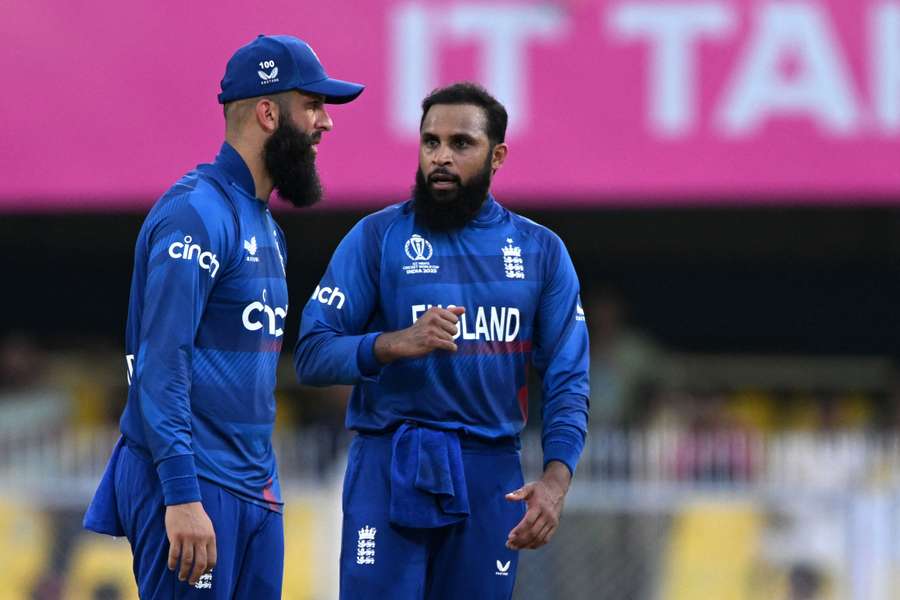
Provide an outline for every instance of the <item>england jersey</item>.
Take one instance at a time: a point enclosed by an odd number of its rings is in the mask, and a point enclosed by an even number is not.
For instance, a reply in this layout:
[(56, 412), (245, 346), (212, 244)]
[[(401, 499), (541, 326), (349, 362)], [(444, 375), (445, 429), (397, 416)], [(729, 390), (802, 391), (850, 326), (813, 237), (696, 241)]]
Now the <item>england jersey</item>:
[[(446, 232), (428, 230), (416, 217), (410, 200), (363, 218), (340, 243), (322, 279), (305, 306), (294, 361), (300, 381), (310, 385), (354, 384), (347, 415), (347, 428), (364, 432), (390, 432), (407, 420), (490, 440), (518, 436), (528, 418), (527, 388), (529, 368), (535, 369), (543, 381), (543, 461), (560, 460), (573, 472), (584, 443), (588, 417), (588, 337), (576, 273), (563, 242), (551, 231), (504, 208), (490, 195), (475, 218), (462, 229)], [(424, 357), (380, 365), (373, 354), (376, 335), (409, 327), (432, 306), (465, 308), (456, 336), (457, 352), (438, 350)]]
[(276, 462), (271, 443), (275, 413), (274, 386), (288, 301), (285, 273), (286, 250), (283, 235), (265, 203), (256, 198), (253, 178), (239, 154), (226, 142), (213, 164), (202, 165), (179, 180), (154, 206), (143, 225), (136, 244), (126, 337), (129, 396), (120, 424), (127, 446), (155, 464), (167, 505), (200, 500), (198, 477), (214, 482), (242, 498), (280, 511), (281, 505)]

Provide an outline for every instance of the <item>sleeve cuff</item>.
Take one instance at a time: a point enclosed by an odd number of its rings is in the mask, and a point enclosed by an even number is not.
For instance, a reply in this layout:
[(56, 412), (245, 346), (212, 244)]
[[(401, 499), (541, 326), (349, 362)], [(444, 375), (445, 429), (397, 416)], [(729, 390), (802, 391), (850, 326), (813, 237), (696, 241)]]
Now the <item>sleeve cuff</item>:
[(161, 482), (165, 506), (201, 501), (200, 489), (193, 455), (188, 454), (171, 457), (163, 460), (158, 463), (156, 468)]
[(546, 469), (548, 464), (553, 461), (559, 461), (567, 466), (571, 474), (574, 478), (576, 464), (578, 459), (577, 455), (573, 456), (571, 449), (559, 443), (554, 443), (545, 447), (544, 452), (544, 457), (543, 468)]
[(543, 464), (544, 470), (550, 462), (555, 460), (561, 462), (567, 466), (572, 476), (574, 477), (578, 460), (584, 446), (584, 433), (573, 428), (566, 428), (557, 430), (546, 436), (543, 442)]
[(374, 332), (363, 336), (357, 348), (357, 360), (359, 371), (364, 378), (369, 377), (373, 377), (379, 374), (383, 366), (376, 358), (374, 349), (375, 341), (382, 332)]

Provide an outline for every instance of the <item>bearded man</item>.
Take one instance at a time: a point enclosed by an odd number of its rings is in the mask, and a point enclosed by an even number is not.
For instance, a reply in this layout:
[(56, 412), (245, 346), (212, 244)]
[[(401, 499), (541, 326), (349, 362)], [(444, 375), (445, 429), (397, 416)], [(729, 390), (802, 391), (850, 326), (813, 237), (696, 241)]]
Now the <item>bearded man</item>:
[(130, 394), (120, 422), (122, 434), (83, 522), (89, 530), (128, 538), (134, 555), (133, 568), (141, 598), (280, 599), (283, 574), (283, 506), (271, 437), (275, 415), (274, 386), (288, 302), (285, 268), (287, 252), (284, 237), (268, 208), (273, 188), (282, 199), (298, 207), (313, 205), (323, 195), (315, 165), (317, 145), (333, 125), (324, 103), (347, 103), (363, 92), (361, 85), (328, 78), (311, 46), (292, 36), (261, 36), (237, 50), (227, 64), (218, 99), (224, 106), (226, 138), (213, 164), (203, 164), (184, 176), (157, 201), (144, 222), (136, 244), (126, 337), (126, 362)]
[[(354, 384), (345, 423), (357, 433), (351, 444), (344, 482), (340, 597), (346, 599), (510, 599), (514, 585), (519, 550), (546, 545), (556, 530), (567, 491), (584, 443), (588, 416), (588, 338), (575, 270), (563, 242), (551, 231), (504, 208), (490, 192), (491, 180), (507, 159), (506, 109), (484, 89), (472, 83), (459, 83), (432, 92), (422, 103), (418, 166), (412, 199), (363, 218), (340, 243), (320, 284), (304, 309), (294, 364), (301, 382), (313, 385)], [(533, 368), (543, 379), (543, 476), (523, 486), (518, 437), (527, 419), (528, 368)]]

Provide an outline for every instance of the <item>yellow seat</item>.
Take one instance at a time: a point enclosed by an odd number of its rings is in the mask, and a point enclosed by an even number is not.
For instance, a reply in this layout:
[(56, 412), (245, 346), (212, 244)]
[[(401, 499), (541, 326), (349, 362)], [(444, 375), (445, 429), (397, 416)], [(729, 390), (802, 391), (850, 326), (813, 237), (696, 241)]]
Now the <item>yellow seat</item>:
[(0, 600), (18, 600), (31, 597), (31, 592), (38, 579), (47, 565), (50, 547), (50, 529), (46, 516), (25, 506), (0, 500), (0, 582)]
[(770, 431), (774, 428), (776, 411), (776, 400), (770, 395), (765, 393), (752, 391), (740, 391), (729, 396), (725, 408), (725, 414), (731, 418), (738, 425), (758, 431)]
[(282, 597), (286, 600), (310, 600), (314, 599), (313, 569), (315, 560), (314, 549), (315, 540), (311, 533), (314, 529), (315, 515), (314, 509), (308, 502), (300, 501), (289, 502), (285, 504), (284, 521), (285, 549), (285, 566)]
[(676, 517), (666, 558), (662, 598), (666, 600), (749, 600), (752, 596), (750, 582), (755, 568), (762, 530), (762, 517), (756, 508), (749, 504), (694, 502)]
[(113, 589), (118, 591), (119, 598), (137, 598), (138, 594), (132, 570), (132, 555), (130, 546), (125, 538), (116, 538), (88, 533), (81, 535), (74, 545), (68, 573), (65, 582), (64, 597), (70, 600), (91, 600), (96, 597), (96, 592), (101, 589)]

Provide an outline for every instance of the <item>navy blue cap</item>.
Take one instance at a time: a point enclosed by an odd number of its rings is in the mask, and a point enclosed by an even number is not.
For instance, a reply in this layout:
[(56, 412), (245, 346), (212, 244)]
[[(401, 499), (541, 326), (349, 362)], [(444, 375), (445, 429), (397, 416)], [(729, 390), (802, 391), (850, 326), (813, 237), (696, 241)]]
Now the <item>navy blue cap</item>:
[(352, 101), (362, 93), (364, 86), (360, 84), (329, 78), (313, 49), (304, 41), (289, 35), (260, 36), (238, 49), (227, 63), (225, 74), (221, 82), (221, 92), (218, 96), (218, 103), (222, 104), (243, 99), (294, 90), (325, 96), (325, 103), (340, 104)]

